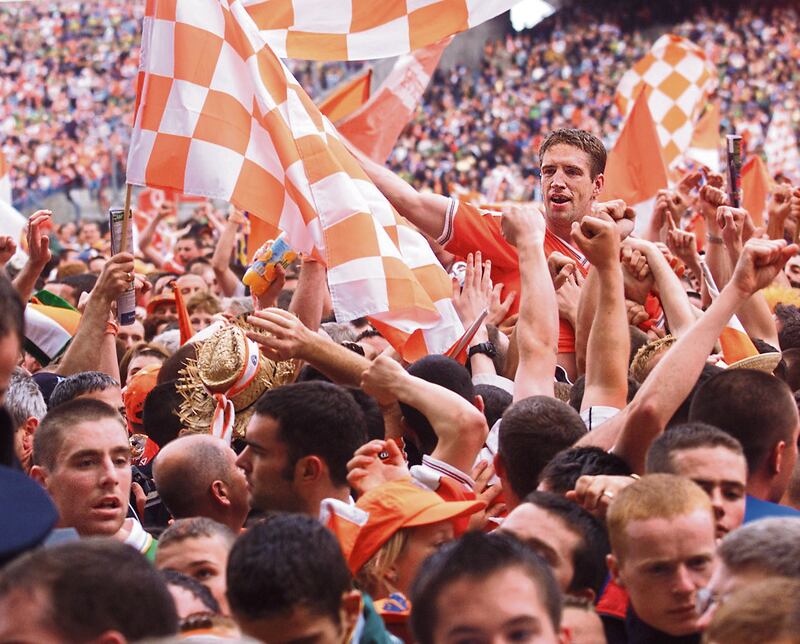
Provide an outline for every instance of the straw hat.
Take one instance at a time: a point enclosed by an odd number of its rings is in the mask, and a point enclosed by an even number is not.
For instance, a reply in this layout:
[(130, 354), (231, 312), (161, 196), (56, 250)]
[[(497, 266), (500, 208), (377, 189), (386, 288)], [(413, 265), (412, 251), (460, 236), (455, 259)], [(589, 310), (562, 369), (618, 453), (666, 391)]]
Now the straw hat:
[(266, 358), (260, 351), (257, 344), (248, 339), (243, 328), (235, 324), (230, 324), (219, 329), (201, 343), (198, 349), (196, 360), (190, 358), (179, 372), (176, 388), (183, 399), (177, 412), (185, 430), (191, 433), (218, 433), (217, 423), (232, 424), (232, 438), (242, 438), (247, 424), (254, 411), (253, 403), (268, 389), (289, 382), (294, 374), (294, 363), (290, 361), (276, 363)]
[(782, 359), (782, 354), (779, 352), (769, 352), (748, 357), (735, 362), (728, 366), (728, 369), (749, 369), (763, 371), (767, 373), (772, 374)]

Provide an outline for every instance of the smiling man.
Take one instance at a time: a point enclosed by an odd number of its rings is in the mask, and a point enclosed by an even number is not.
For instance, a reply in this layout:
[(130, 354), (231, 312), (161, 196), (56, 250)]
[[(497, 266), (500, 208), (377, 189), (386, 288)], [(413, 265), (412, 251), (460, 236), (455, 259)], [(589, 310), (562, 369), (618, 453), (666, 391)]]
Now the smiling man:
[(715, 541), (715, 519), (708, 495), (696, 484), (689, 479), (668, 474), (650, 474), (620, 491), (609, 507), (607, 521), (612, 553), (608, 558), (609, 569), (615, 582), (626, 589), (630, 598), (630, 607), (625, 623), (624, 633), (607, 633), (609, 644), (643, 644), (657, 642), (664, 644), (692, 644), (700, 642), (697, 594), (708, 584), (714, 569)]
[[(403, 216), (456, 256), (463, 257), (480, 250), (484, 260), (491, 260), (493, 282), (504, 284), (504, 297), (511, 291), (520, 292), (519, 264), (516, 249), (506, 242), (502, 234), (500, 213), (481, 210), (471, 204), (439, 195), (418, 192), (393, 173), (354, 150), (359, 161), (370, 178), (397, 210)], [(590, 214), (604, 185), (604, 175), (607, 153), (601, 141), (589, 132), (575, 129), (558, 129), (549, 134), (539, 150), (546, 231), (544, 249), (547, 256), (556, 251), (568, 257), (585, 276), (588, 270), (588, 262), (579, 250), (572, 245), (570, 233), (572, 223), (581, 221), (585, 215)], [(574, 332), (568, 321), (561, 319), (559, 336), (559, 363), (574, 375)], [(632, 215), (620, 202), (607, 210), (617, 222), (621, 234), (626, 237), (633, 229)], [(518, 313), (519, 297), (511, 305), (509, 316)], [(535, 209), (530, 216), (541, 216)]]

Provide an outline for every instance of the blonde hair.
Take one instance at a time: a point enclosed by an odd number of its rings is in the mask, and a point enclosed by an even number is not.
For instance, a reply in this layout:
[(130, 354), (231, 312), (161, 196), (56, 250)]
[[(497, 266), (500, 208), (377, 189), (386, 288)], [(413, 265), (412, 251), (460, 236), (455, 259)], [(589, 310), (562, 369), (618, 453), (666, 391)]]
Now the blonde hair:
[(735, 592), (718, 608), (703, 638), (704, 644), (760, 644), (764, 642), (800, 643), (800, 580), (785, 578), (771, 578), (745, 587)]
[(205, 292), (198, 292), (191, 296), (186, 303), (187, 311), (190, 315), (197, 311), (203, 311), (213, 315), (221, 312), (222, 308), (219, 299), (213, 294)]
[(635, 379), (638, 383), (643, 383), (646, 378), (655, 366), (653, 361), (656, 356), (660, 355), (670, 348), (678, 340), (673, 335), (666, 336), (652, 341), (639, 348), (630, 364), (629, 375)]
[(386, 576), (392, 566), (396, 563), (406, 546), (411, 528), (401, 528), (390, 537), (380, 548), (355, 574), (355, 579), (357, 587), (375, 599), (379, 599), (387, 595)]
[(687, 478), (670, 474), (650, 474), (621, 490), (611, 503), (607, 515), (607, 524), (612, 552), (619, 558), (624, 554), (627, 537), (626, 533), (628, 525), (634, 522), (655, 518), (669, 519), (691, 513), (698, 509), (708, 511), (709, 517), (713, 519), (713, 511), (709, 497), (697, 484)]

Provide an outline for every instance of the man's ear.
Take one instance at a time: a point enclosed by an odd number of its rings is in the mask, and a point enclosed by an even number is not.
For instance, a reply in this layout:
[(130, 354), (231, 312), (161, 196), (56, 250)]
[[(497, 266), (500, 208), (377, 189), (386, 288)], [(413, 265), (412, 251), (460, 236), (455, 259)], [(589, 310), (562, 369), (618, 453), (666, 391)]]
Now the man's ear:
[(123, 634), (115, 630), (110, 630), (103, 633), (97, 637), (91, 640), (90, 644), (126, 644), (128, 640)]
[(45, 467), (38, 465), (33, 465), (30, 471), (29, 476), (40, 484), (47, 490), (47, 482), (49, 473)]
[(770, 474), (774, 476), (778, 475), (781, 471), (783, 463), (783, 458), (784, 452), (787, 446), (786, 442), (781, 440), (774, 446), (769, 455), (768, 465), (770, 469)]
[(231, 502), (226, 483), (218, 479), (213, 481), (210, 487), (210, 491), (215, 500), (222, 505), (226, 506), (230, 506)]
[(568, 594), (575, 597), (582, 598), (586, 600), (593, 605), (595, 603), (596, 595), (595, 591), (593, 589), (586, 587), (588, 588), (583, 588), (576, 591), (570, 591)]
[(606, 561), (609, 572), (614, 582), (621, 587), (624, 587), (624, 583), (621, 578), (619, 572), (620, 568), (618, 560), (614, 554), (608, 554), (606, 557)]
[(342, 600), (340, 606), (340, 614), (344, 632), (350, 633), (355, 626), (359, 618), (362, 608), (362, 597), (360, 592), (356, 590), (351, 590), (346, 592), (342, 596)]
[(313, 455), (309, 455), (298, 460), (295, 469), (295, 474), (299, 482), (314, 482), (319, 480), (324, 474), (326, 469), (325, 464), (320, 457)]
[(593, 196), (594, 198), (598, 198), (604, 187), (605, 181), (604, 174), (600, 173), (597, 176), (594, 181)]
[(473, 405), (483, 414), (485, 410), (485, 404), (483, 398), (479, 395), (475, 395), (473, 398)]
[(504, 481), (507, 480), (507, 472), (502, 458), (499, 454), (495, 454), (493, 461), (493, 465), (497, 476)]

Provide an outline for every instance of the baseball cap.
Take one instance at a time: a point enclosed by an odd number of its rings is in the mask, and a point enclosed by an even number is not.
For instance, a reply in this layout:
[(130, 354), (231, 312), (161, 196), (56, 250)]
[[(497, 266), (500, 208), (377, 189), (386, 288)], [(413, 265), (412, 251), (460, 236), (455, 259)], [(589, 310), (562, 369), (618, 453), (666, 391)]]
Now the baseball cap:
[(400, 529), (424, 526), (452, 520), (470, 515), (486, 507), (484, 501), (446, 501), (436, 493), (420, 487), (409, 479), (385, 483), (369, 491), (358, 499), (355, 507), (368, 514), (367, 520), (361, 525), (341, 521), (335, 522), (333, 529), (341, 543), (350, 568), (354, 574)]
[(174, 294), (162, 294), (154, 296), (148, 303), (146, 309), (147, 315), (152, 315), (157, 306), (163, 303), (174, 303), (176, 302)]
[(160, 364), (155, 364), (144, 367), (130, 378), (122, 392), (122, 397), (129, 425), (129, 429), (133, 429), (131, 426), (132, 422), (139, 425), (143, 424), (143, 411), (145, 400), (150, 391), (157, 385), (157, 379), (161, 366)]
[(42, 487), (23, 473), (5, 466), (0, 466), (0, 516), (5, 517), (0, 523), (0, 565), (9, 561), (18, 555), (42, 543), (58, 521), (58, 513), (51, 499)]

